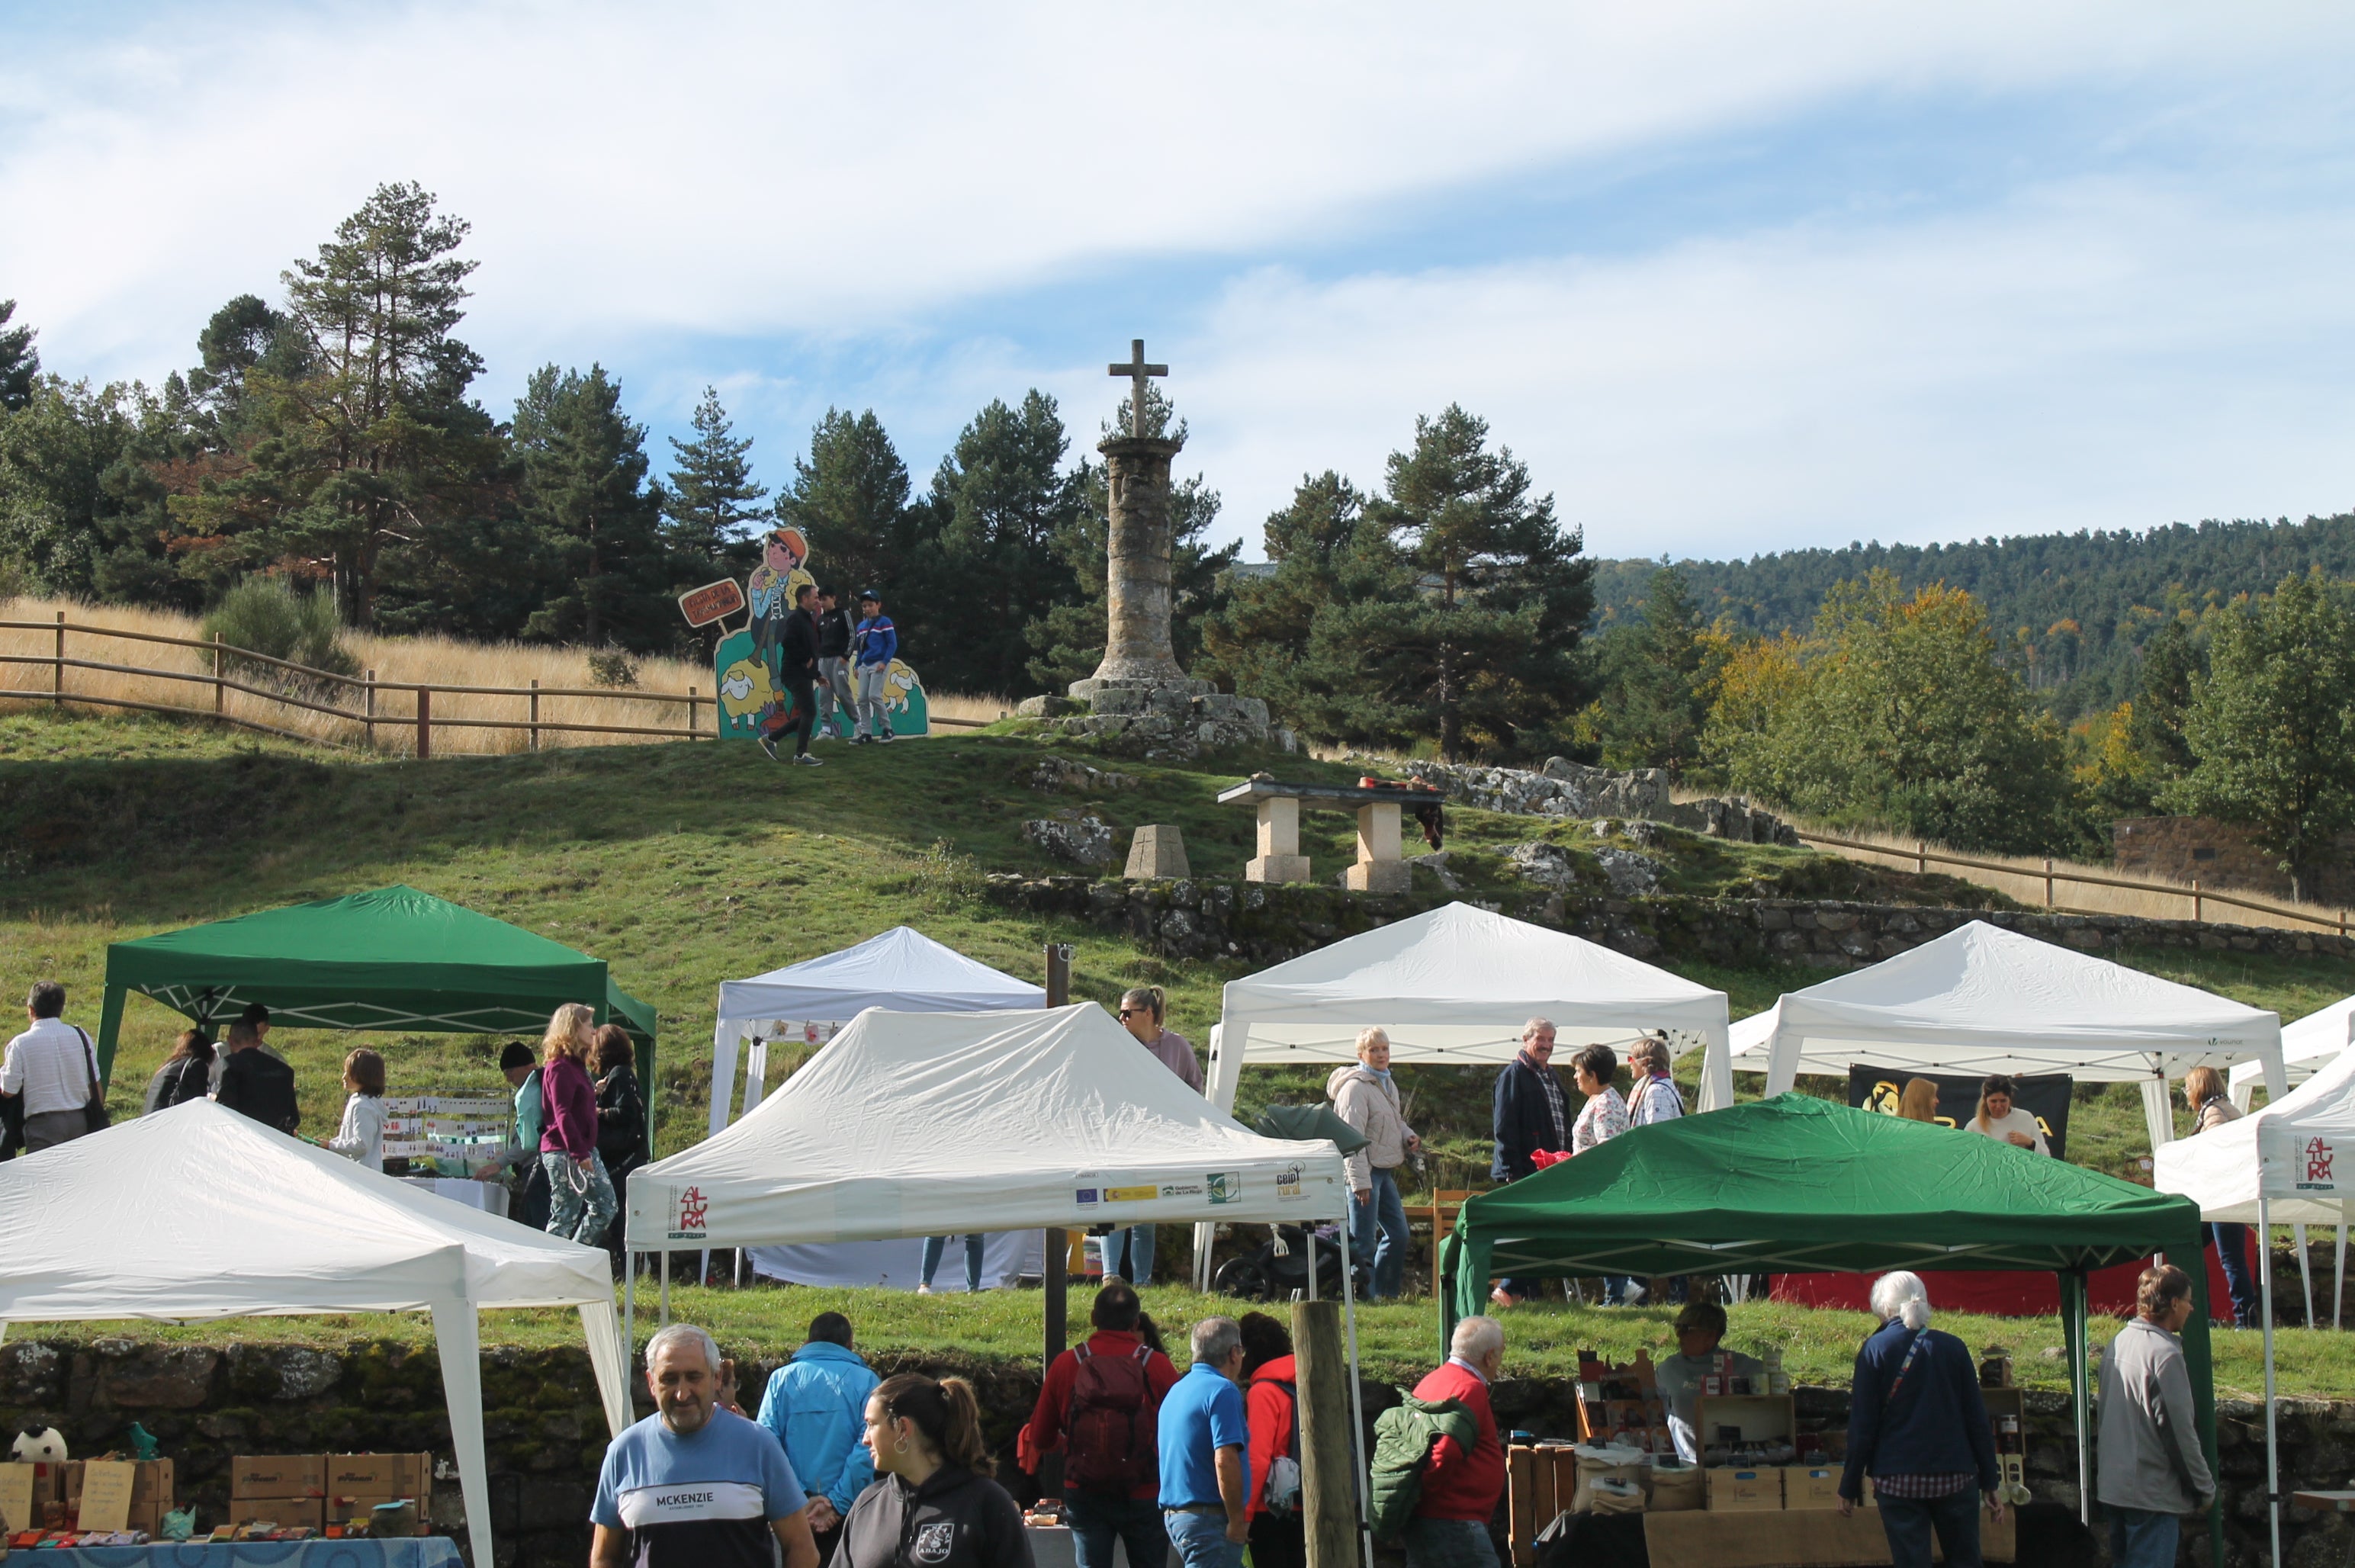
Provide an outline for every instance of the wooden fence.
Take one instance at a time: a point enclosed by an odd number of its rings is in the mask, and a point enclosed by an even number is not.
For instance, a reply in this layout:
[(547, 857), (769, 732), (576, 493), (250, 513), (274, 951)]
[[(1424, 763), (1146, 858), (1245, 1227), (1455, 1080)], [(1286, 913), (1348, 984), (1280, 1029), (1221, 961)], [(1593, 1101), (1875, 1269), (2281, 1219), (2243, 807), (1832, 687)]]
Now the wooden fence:
[[(625, 688), (505, 687), (378, 680), (371, 668), (359, 677), (322, 670), (224, 644), (218, 637), (200, 639), (70, 623), (62, 611), (52, 621), (0, 620), (0, 631), (48, 631), (55, 637), (48, 654), (0, 653), (0, 666), (48, 669), (48, 688), (0, 683), (0, 699), (122, 709), (200, 718), (297, 741), (351, 743), (338, 737), (315, 735), (228, 711), (227, 697), (233, 692), (293, 710), (317, 714), (357, 728), (359, 744), (376, 750), (380, 735), (412, 738), (417, 757), (431, 758), (436, 729), (471, 729), (524, 734), (527, 751), (540, 751), (544, 737), (586, 734), (687, 741), (717, 739), (717, 699), (692, 687), (677, 694)], [(68, 635), (191, 648), (209, 657), (209, 669), (173, 669), (68, 656)], [(542, 717), (543, 698), (681, 706), (685, 721), (678, 725), (615, 724)], [(69, 685), (69, 671), (177, 682), (211, 690), (210, 707), (139, 700)], [(513, 719), (433, 714), (436, 694), (450, 698), (516, 698), (520, 709)], [(239, 678), (233, 669), (256, 666), (283, 673), (289, 687), (261, 687)], [(388, 693), (409, 694), (414, 700), (411, 713), (379, 712), (378, 697)], [(989, 721), (932, 716), (931, 726), (979, 729)], [(707, 707), (714, 710), (713, 730), (702, 729), (698, 714)]]
[(2102, 915), (2110, 912), (2070, 908), (2055, 901), (2056, 883), (2100, 886), (2183, 899), (2190, 903), (2190, 919), (2204, 923), (2207, 904), (2221, 904), (2313, 925), (2346, 936), (2351, 928), (2349, 912), (2342, 910), (2334, 916), (2281, 906), (2262, 900), (2204, 890), (2196, 879), (2189, 887), (2097, 875), (2057, 866), (2048, 856), (2041, 870), (1933, 851), (1921, 840), (1911, 850), (1898, 845), (1872, 844), (1802, 831), (1796, 835), (1803, 843), (1865, 852), (1913, 865), (1916, 873), (1925, 873), (1932, 865), (1957, 867), (2032, 880), (2042, 876), (2045, 908), (2060, 912)]

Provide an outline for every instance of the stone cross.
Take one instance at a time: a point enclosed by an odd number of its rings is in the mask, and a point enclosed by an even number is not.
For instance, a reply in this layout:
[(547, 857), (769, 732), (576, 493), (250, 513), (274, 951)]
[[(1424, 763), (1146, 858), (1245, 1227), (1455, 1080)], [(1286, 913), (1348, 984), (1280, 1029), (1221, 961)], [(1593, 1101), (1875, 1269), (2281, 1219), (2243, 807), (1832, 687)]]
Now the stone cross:
[(1148, 378), (1166, 378), (1169, 372), (1167, 364), (1146, 364), (1144, 340), (1136, 339), (1132, 341), (1132, 361), (1126, 364), (1114, 363), (1109, 368), (1109, 373), (1115, 377), (1129, 377), (1133, 382), (1131, 404), (1131, 435), (1136, 437), (1146, 436), (1145, 421), (1146, 394)]

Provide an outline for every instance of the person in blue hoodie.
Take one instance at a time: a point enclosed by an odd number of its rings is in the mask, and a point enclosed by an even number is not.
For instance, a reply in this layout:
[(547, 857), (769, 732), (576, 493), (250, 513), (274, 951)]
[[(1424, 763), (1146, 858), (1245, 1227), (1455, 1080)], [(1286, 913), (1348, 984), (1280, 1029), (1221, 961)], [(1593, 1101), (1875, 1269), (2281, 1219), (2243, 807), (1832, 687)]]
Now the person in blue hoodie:
[(831, 1311), (819, 1314), (810, 1324), (807, 1342), (769, 1379), (756, 1420), (778, 1438), (809, 1499), (809, 1523), (817, 1544), (820, 1568), (829, 1561), (852, 1502), (876, 1479), (872, 1455), (864, 1443), (866, 1403), (881, 1380), (853, 1349), (853, 1327), (844, 1315)]
[(885, 710), (890, 696), (886, 678), (897, 652), (896, 628), (882, 610), (879, 592), (871, 588), (860, 592), (861, 618), (853, 635), (854, 677), (858, 718), (852, 743), (887, 742), (894, 739)]

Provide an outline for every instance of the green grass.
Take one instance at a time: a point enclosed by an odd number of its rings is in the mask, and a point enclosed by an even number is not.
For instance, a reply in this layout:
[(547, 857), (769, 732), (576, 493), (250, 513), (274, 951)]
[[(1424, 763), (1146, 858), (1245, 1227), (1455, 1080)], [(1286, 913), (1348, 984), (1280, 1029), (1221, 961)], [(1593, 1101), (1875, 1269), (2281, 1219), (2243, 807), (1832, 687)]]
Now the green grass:
[[(1037, 1361), (1043, 1350), (1043, 1296), (1035, 1289), (924, 1297), (899, 1290), (790, 1287), (736, 1290), (678, 1286), (672, 1291), (673, 1317), (709, 1328), (729, 1353), (773, 1364), (802, 1343), (804, 1327), (818, 1311), (836, 1310), (851, 1317), (862, 1351), (871, 1356), (910, 1351), (979, 1360)], [(1582, 1347), (1624, 1362), (1642, 1348), (1657, 1358), (1673, 1350), (1670, 1307), (1609, 1309), (1548, 1301), (1507, 1313), (1508, 1377), (1572, 1378)], [(89, 1324), (11, 1326), (10, 1336), (74, 1343), (126, 1335), (183, 1343), (288, 1342), (327, 1344), (389, 1339), (420, 1349), (432, 1344), (430, 1321), (421, 1315), (238, 1319), (232, 1331), (224, 1325)], [(1845, 1387), (1858, 1345), (1872, 1325), (1863, 1313), (1760, 1302), (1733, 1307), (1728, 1345), (1753, 1354), (1777, 1345), (1795, 1381)], [(1359, 1307), (1360, 1355), (1368, 1377), (1409, 1383), (1429, 1369), (1436, 1355), (1436, 1317), (1426, 1297)], [(2058, 1317), (2002, 1318), (1941, 1313), (1935, 1322), (1977, 1350), (2007, 1349), (2026, 1386), (2066, 1391), (2066, 1361), (2042, 1357), (2065, 1343)], [(2276, 1336), (2278, 1385), (2286, 1394), (2343, 1396), (2355, 1383), (2355, 1337), (2326, 1330), (2281, 1329)], [(485, 1313), (485, 1342), (545, 1349), (580, 1345), (580, 1318), (568, 1311)], [(2220, 1396), (2260, 1397), (2263, 1385), (2261, 1339), (2255, 1333), (2217, 1329), (2213, 1337)], [(1147, 1307), (1171, 1345), (1200, 1317), (1235, 1312), (1231, 1299), (1158, 1286), (1146, 1292)], [(655, 1291), (641, 1281), (635, 1341), (641, 1348), (655, 1324)], [(1086, 1295), (1072, 1290), (1072, 1322), (1083, 1322)], [(2096, 1322), (2097, 1343), (2115, 1330)]]

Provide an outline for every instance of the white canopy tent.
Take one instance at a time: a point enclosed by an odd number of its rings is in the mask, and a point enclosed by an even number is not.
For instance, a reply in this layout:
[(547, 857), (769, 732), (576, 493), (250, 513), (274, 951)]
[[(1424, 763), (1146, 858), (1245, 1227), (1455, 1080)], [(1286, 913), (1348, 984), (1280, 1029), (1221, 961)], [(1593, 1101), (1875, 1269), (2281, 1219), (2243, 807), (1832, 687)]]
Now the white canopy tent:
[[(728, 1102), (736, 1075), (740, 1043), (788, 1022), (846, 1023), (871, 1007), (904, 1012), (961, 1012), (1044, 1007), (1043, 987), (1000, 973), (902, 924), (852, 947), (750, 978), (723, 982), (719, 992), (709, 1131), (716, 1136), (730, 1123)], [(757, 1088), (748, 1084), (748, 1112), (761, 1098)]]
[(1731, 1076), (1723, 1068), (1729, 1011), (1725, 995), (1581, 938), (1456, 902), (1328, 945), (1224, 987), (1221, 1022), (1213, 1035), (1206, 1095), (1222, 1112), (1232, 1109), (1242, 1067), (1261, 1063), (1350, 1061), (1360, 1029), (1380, 1025), (1391, 1040), (1393, 1063), (1502, 1064), (1519, 1051), (1522, 1027), (1532, 1015), (1553, 1019), (1561, 1046), (1628, 1043), (1646, 1030), (1668, 1029), (1673, 1050), (1708, 1047), (1716, 1073), (1703, 1072), (1700, 1105), (1710, 1109), (1732, 1104)]
[[(2355, 1052), (2342, 1052), (2286, 1095), (2269, 1093), (2266, 1107), (2158, 1150), (2153, 1181), (2157, 1190), (2190, 1196), (2209, 1221), (2254, 1223), (2263, 1241), (2275, 1222), (2345, 1224), (2355, 1208)], [(2275, 1403), (2274, 1314), (2271, 1261), (2261, 1244), (2260, 1280), (2264, 1339), (2269, 1495), (2279, 1496)], [(2280, 1562), (2278, 1502), (2273, 1506), (2273, 1561)], [(2336, 1163), (2342, 1154), (2350, 1157), (2348, 1167)]]
[(610, 1428), (617, 1435), (633, 1419), (607, 1255), (424, 1192), (201, 1099), (0, 1166), (0, 1323), (144, 1319), (183, 1321), (250, 1316), (423, 1311), (432, 1313), (474, 1562), (492, 1563), (477, 1316), (480, 1307), (578, 1307)]
[[(2286, 1080), (2292, 1088), (2307, 1081), (2355, 1041), (2355, 996), (2350, 996), (2282, 1027), (2281, 1042)], [(2236, 1107), (2246, 1112), (2254, 1103), (2254, 1091), (2262, 1077), (2260, 1063), (2249, 1061), (2232, 1068), (2229, 1075), (2231, 1096)]]
[(2173, 1136), (2169, 1082), (2202, 1064), (2222, 1072), (2241, 1061), (2254, 1061), (2277, 1093), (2283, 1080), (2278, 1016), (1977, 920), (1903, 954), (1781, 997), (1774, 1008), (1733, 1026), (1731, 1066), (1766, 1073), (1764, 1095), (1786, 1092), (1801, 1072), (1845, 1077), (1852, 1065), (1902, 1071), (2021, 1074), (2068, 1073), (2080, 1083), (2139, 1082), (2154, 1148)]

